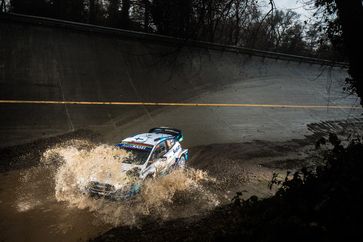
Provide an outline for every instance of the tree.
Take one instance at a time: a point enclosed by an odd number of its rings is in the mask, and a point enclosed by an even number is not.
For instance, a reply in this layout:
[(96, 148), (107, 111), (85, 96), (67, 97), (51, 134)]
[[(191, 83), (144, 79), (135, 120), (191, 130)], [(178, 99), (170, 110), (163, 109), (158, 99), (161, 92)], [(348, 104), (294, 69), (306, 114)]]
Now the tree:
[(319, 8), (324, 8), (324, 12), (326, 13), (324, 20), (327, 24), (326, 30), (328, 35), (332, 41), (333, 44), (337, 45), (337, 41), (336, 36), (341, 36), (343, 41), (345, 53), (349, 62), (349, 73), (351, 77), (346, 79), (349, 86), (349, 90), (356, 93), (361, 99), (361, 105), (363, 105), (363, 65), (361, 59), (361, 53), (363, 53), (363, 37), (362, 33), (363, 27), (363, 4), (361, 0), (352, 0), (348, 1), (338, 0), (315, 0), (315, 5)]
[(143, 27), (144, 25), (144, 30), (145, 32), (149, 32), (150, 26), (150, 16), (151, 6), (151, 2), (148, 0), (142, 0), (142, 1), (144, 8), (144, 22)]
[(188, 35), (188, 31), (190, 27), (190, 23), (193, 11), (192, 10), (192, 0), (153, 0), (151, 8), (151, 13), (152, 17), (157, 29), (157, 32), (174, 36), (183, 37)]
[(43, 0), (11, 0), (10, 3), (11, 7), (10, 8), (11, 11), (17, 13), (32, 15), (44, 16), (48, 16), (50, 12), (51, 3), (49, 1)]
[(74, 21), (83, 21), (85, 13), (84, 14), (85, 6), (84, 1), (82, 0), (50, 0), (49, 2), (51, 6), (50, 9), (51, 17), (53, 17)]
[(88, 20), (89, 23), (94, 24), (96, 23), (97, 7), (97, 3), (95, 3), (99, 0), (89, 0), (89, 4), (88, 9), (89, 9)]
[[(338, 49), (342, 28), (334, 16), (337, 10), (336, 0), (309, 0), (314, 2), (328, 13), (325, 20), (305, 31), (307, 26), (301, 22), (299, 15), (292, 11), (277, 10), (273, 0), (268, 1), (270, 8), (267, 13), (258, 0), (10, 0), (10, 11), (19, 13), (50, 17), (101, 25), (147, 32), (153, 32), (188, 39), (192, 39), (273, 51), (286, 52), (294, 54), (329, 57), (335, 56), (332, 46)], [(328, 37), (324, 39), (325, 28)], [(319, 39), (315, 38), (316, 34), (319, 34)]]
[(1, 0), (0, 8), (0, 12), (5, 12), (6, 11), (6, 7), (5, 0)]
[(121, 4), (120, 0), (109, 0), (109, 4), (107, 9), (108, 15), (108, 21), (109, 26), (115, 27), (119, 27), (120, 25), (120, 14), (121, 14), (120, 10)]
[(129, 28), (130, 24), (130, 12), (131, 4), (130, 0), (122, 0), (121, 17), (121, 25), (119, 25), (123, 28)]

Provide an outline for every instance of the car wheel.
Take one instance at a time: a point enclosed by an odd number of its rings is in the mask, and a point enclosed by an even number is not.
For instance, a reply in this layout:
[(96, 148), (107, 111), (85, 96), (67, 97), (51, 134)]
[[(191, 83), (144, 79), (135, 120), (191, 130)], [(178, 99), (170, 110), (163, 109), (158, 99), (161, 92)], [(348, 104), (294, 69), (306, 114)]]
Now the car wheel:
[(177, 166), (181, 168), (184, 168), (185, 166), (185, 164), (186, 160), (184, 155), (182, 156), (178, 159)]
[(155, 173), (151, 173), (153, 174), (148, 174), (145, 178), (145, 180), (149, 180), (155, 178)]

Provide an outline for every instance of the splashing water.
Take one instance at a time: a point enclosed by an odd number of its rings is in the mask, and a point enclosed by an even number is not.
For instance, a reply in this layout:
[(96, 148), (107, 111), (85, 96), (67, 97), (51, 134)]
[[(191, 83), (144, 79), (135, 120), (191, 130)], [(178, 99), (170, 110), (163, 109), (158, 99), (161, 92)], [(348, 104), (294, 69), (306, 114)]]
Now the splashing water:
[(119, 186), (132, 182), (129, 177), (122, 173), (120, 168), (122, 160), (128, 156), (127, 152), (114, 146), (106, 145), (80, 145), (81, 141), (76, 144), (55, 147), (47, 150), (43, 155), (42, 163), (48, 166), (54, 166), (54, 181), (55, 197), (58, 202), (65, 202), (68, 206), (83, 209), (87, 209), (94, 213), (105, 222), (114, 225), (133, 225), (139, 223), (145, 218), (159, 218), (164, 219), (191, 216), (213, 208), (219, 204), (217, 196), (208, 190), (205, 184), (215, 181), (206, 172), (189, 168), (173, 170), (167, 175), (154, 179), (146, 180), (143, 184), (140, 193), (132, 199), (120, 202), (111, 201), (104, 199), (94, 199), (89, 197), (83, 192), (89, 181), (94, 180)]

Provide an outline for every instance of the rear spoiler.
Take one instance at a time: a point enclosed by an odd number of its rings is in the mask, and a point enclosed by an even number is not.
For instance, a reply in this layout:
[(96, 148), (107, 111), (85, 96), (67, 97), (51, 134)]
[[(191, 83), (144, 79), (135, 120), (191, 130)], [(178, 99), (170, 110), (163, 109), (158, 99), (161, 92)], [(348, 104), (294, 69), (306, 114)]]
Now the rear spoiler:
[(173, 128), (161, 127), (157, 127), (149, 130), (149, 133), (157, 133), (166, 134), (174, 136), (174, 138), (180, 142), (183, 141), (183, 135), (181, 131), (181, 130)]

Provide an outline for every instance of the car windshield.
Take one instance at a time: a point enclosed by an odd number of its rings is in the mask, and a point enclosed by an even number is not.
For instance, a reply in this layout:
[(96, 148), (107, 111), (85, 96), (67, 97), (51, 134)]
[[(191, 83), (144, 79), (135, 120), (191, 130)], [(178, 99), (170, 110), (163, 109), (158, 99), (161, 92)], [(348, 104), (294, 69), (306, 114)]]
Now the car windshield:
[(137, 165), (143, 165), (146, 161), (150, 153), (150, 151), (149, 150), (135, 149), (124, 147), (120, 147), (120, 148), (125, 150), (128, 152), (128, 156), (122, 160), (122, 163)]

